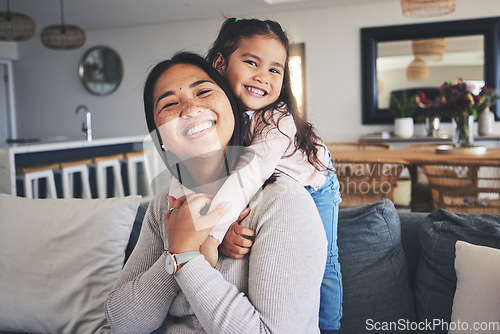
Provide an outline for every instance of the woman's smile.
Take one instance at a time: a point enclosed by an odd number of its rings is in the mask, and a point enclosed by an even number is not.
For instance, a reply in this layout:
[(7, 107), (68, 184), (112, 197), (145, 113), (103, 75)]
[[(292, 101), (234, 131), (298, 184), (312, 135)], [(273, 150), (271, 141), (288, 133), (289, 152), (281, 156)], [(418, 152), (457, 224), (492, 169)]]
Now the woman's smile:
[(183, 131), (183, 135), (190, 138), (191, 139), (195, 139), (200, 137), (213, 130), (215, 127), (216, 122), (213, 120), (207, 120), (203, 121), (197, 122), (195, 124), (191, 124)]

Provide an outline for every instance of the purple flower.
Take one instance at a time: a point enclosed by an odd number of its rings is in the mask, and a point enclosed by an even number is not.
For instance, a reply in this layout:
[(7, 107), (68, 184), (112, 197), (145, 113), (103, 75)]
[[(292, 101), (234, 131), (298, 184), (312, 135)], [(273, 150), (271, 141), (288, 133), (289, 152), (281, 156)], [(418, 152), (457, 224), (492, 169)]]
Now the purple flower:
[(469, 97), (462, 97), (460, 100), (461, 105), (465, 107), (468, 107), (471, 103), (471, 101)]

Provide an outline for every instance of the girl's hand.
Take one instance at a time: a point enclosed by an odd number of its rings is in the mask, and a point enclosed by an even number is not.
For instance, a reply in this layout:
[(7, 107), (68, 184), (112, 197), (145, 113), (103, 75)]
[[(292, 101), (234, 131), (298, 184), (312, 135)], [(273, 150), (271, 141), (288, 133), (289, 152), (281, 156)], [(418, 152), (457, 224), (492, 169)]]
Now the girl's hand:
[(251, 209), (247, 208), (241, 213), (236, 222), (231, 225), (226, 234), (221, 245), (219, 247), (219, 252), (229, 257), (236, 259), (240, 259), (244, 257), (250, 250), (250, 249), (253, 244), (253, 238), (256, 234), (255, 231), (246, 227), (239, 225), (239, 221), (240, 223), (249, 213)]
[(169, 245), (168, 250), (172, 253), (182, 253), (190, 251), (199, 251), (201, 246), (207, 238), (212, 227), (217, 224), (224, 215), (229, 209), (229, 203), (222, 203), (208, 214), (204, 216), (201, 213), (204, 208), (210, 204), (211, 198), (204, 194), (191, 194), (193, 195), (183, 196), (177, 199), (171, 196), (167, 197), (171, 208), (175, 209), (172, 211), (167, 211), (164, 218), (164, 222)]

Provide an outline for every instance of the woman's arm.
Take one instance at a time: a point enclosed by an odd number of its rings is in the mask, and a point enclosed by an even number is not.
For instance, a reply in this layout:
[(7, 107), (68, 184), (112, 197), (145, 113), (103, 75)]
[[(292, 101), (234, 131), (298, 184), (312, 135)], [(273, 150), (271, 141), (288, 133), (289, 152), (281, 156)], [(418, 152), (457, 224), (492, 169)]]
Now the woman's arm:
[[(318, 322), (320, 287), (325, 267), (327, 243), (321, 221), (313, 201), (304, 188), (287, 177), (279, 177), (276, 183), (266, 186), (260, 199), (252, 205), (252, 212), (243, 223), (258, 232), (249, 257), (248, 286), (248, 296), (239, 291), (235, 285), (229, 282), (216, 270), (200, 257), (193, 259), (175, 275), (176, 280), (188, 300), (203, 328), (209, 333), (318, 333)], [(235, 279), (246, 280), (244, 269), (239, 277), (237, 271), (241, 269), (236, 263), (242, 260), (225, 259), (238, 268), (224, 275), (236, 275), (228, 279)], [(223, 262), (219, 265), (223, 267), (228, 264)], [(219, 269), (224, 272), (225, 267)]]
[(118, 333), (149, 333), (161, 326), (166, 317), (173, 299), (179, 291), (179, 287), (173, 276), (167, 274), (164, 268), (164, 258), (162, 254), (164, 243), (160, 229), (163, 226), (160, 207), (156, 204), (160, 203), (156, 198), (150, 204), (146, 213), (137, 245), (132, 253), (105, 304), (105, 311), (113, 332)]

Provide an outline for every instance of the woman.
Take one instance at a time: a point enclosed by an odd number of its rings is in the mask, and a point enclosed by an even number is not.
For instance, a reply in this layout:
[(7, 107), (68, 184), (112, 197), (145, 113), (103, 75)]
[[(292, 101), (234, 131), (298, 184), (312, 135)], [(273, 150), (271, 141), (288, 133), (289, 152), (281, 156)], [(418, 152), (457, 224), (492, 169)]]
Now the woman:
[(227, 210), (223, 204), (208, 215), (202, 214), (230, 169), (237, 161), (240, 151), (234, 147), (242, 144), (242, 120), (233, 96), (216, 71), (200, 56), (184, 52), (157, 65), (149, 74), (144, 91), (146, 120), (150, 131), (155, 132), (167, 166), (174, 176), (170, 188), (158, 194), (149, 205), (138, 243), (105, 305), (107, 316), (114, 333), (148, 333), (154, 331), (168, 333), (318, 333), (319, 294), (326, 258), (326, 238), (316, 206), (305, 189), (286, 175), (276, 175), (250, 203), (251, 212), (240, 224), (257, 232), (249, 255), (240, 260), (220, 256), (214, 269), (199, 251), (211, 228)]

